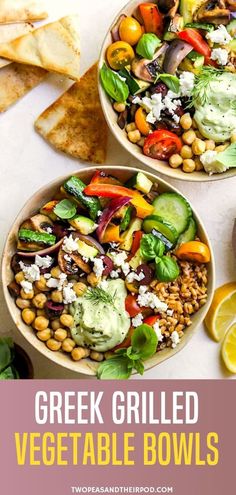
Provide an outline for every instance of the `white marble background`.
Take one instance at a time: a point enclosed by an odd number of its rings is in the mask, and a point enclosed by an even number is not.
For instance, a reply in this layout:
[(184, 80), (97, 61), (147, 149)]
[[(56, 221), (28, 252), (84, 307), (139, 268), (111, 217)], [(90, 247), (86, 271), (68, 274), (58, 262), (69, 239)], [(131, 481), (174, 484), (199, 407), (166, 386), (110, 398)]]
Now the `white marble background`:
[[(63, 92), (71, 83), (51, 74), (48, 79), (30, 93), (4, 114), (0, 116), (0, 248), (2, 252), (7, 233), (21, 207), (36, 190), (59, 175), (70, 173), (83, 166), (83, 163), (56, 152), (34, 131), (33, 123), (37, 116)], [(190, 199), (204, 221), (213, 245), (216, 259), (217, 285), (236, 279), (236, 269), (231, 246), (231, 236), (234, 218), (236, 217), (236, 177), (232, 179), (203, 184), (188, 183), (174, 180), (169, 181)], [(100, 47), (107, 29), (117, 12), (127, 2), (123, 0), (95, 0), (88, 2), (81, 0), (47, 0), (47, 6), (52, 20), (71, 13), (79, 13), (81, 20), (81, 43), (82, 47), (81, 66), (81, 74), (98, 58)], [(171, 359), (146, 373), (144, 378), (153, 379), (184, 379), (231, 378), (220, 362), (219, 346), (208, 337), (202, 325), (187, 347)], [(0, 302), (1, 333), (13, 332), (15, 340), (25, 348), (33, 360), (36, 378), (78, 378), (77, 374), (68, 371), (52, 363), (37, 352), (17, 333), (7, 309), (1, 291)], [(123, 150), (110, 134), (107, 164), (120, 165), (136, 165), (133, 158)], [(133, 379), (139, 379), (138, 375)]]

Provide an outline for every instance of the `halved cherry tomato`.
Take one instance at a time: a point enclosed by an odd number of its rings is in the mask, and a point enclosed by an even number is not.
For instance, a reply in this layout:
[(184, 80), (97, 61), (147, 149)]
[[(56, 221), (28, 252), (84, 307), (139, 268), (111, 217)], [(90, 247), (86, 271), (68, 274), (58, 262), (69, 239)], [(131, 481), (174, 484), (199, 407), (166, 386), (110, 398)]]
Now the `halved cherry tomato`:
[(210, 251), (207, 245), (199, 241), (191, 241), (180, 245), (180, 246), (175, 252), (176, 255), (179, 259), (183, 260), (187, 260), (200, 263), (205, 263), (210, 262), (211, 256)]
[(123, 19), (120, 24), (119, 29), (119, 33), (121, 40), (126, 42), (130, 44), (132, 46), (137, 44), (143, 33), (143, 32), (142, 28), (140, 24), (134, 17), (130, 17), (128, 16)]
[(142, 3), (139, 7), (140, 13), (142, 17), (144, 24), (146, 33), (153, 33), (159, 35), (157, 36), (161, 36), (163, 32), (163, 16), (159, 11), (157, 5), (158, 4), (148, 2), (146, 3)]
[(174, 154), (180, 152), (182, 145), (181, 139), (170, 131), (163, 129), (157, 130), (147, 136), (144, 143), (143, 151), (145, 155), (151, 158), (162, 160), (168, 160)]
[(133, 326), (132, 328), (131, 326), (130, 328), (127, 335), (125, 339), (121, 344), (117, 345), (114, 349), (115, 350), (123, 348), (128, 348), (131, 344), (131, 338), (133, 334), (134, 330)]
[(141, 134), (146, 136), (149, 135), (150, 131), (152, 130), (151, 126), (147, 121), (146, 119), (147, 115), (145, 111), (140, 107), (136, 112), (135, 115), (135, 122), (136, 126), (141, 133)]
[(130, 317), (134, 317), (138, 314), (142, 312), (143, 308), (140, 307), (137, 303), (137, 296), (131, 295), (133, 294), (128, 294), (125, 300), (125, 308), (128, 313), (129, 313)]
[(205, 59), (205, 63), (213, 65), (212, 64), (212, 60), (210, 59), (211, 55), (211, 50), (208, 44), (197, 30), (192, 28), (187, 28), (182, 31), (178, 33), (178, 37), (193, 46), (194, 50), (195, 50), (202, 55), (204, 55)]
[(139, 249), (141, 240), (143, 235), (143, 231), (137, 231), (134, 233), (133, 244), (132, 242), (131, 252), (132, 258), (138, 250)]
[(148, 325), (152, 327), (160, 318), (160, 316), (158, 315), (154, 315), (150, 316), (146, 318), (145, 318), (143, 322)]
[(129, 43), (122, 41), (118, 41), (113, 43), (108, 47), (106, 54), (107, 58), (107, 60), (111, 68), (115, 70), (118, 70), (131, 63), (135, 56), (134, 50), (133, 49)]

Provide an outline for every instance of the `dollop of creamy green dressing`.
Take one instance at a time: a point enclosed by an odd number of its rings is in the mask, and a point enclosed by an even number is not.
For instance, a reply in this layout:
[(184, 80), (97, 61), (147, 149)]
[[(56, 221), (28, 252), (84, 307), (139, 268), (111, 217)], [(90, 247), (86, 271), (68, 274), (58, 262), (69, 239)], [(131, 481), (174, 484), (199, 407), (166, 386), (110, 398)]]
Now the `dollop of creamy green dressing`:
[(196, 110), (194, 116), (194, 118), (201, 133), (205, 138), (212, 139), (216, 142), (221, 142), (230, 139), (231, 135), (236, 131), (236, 107), (235, 103), (236, 99), (236, 76), (233, 74), (225, 72), (211, 81), (206, 89), (206, 102), (201, 101), (201, 98), (198, 98), (194, 105)]
[(107, 304), (102, 301), (96, 301), (96, 303), (90, 299), (86, 298), (86, 293), (82, 296), (78, 297), (76, 301), (70, 305), (70, 312), (74, 318), (75, 325), (71, 330), (71, 335), (77, 345), (90, 348), (99, 352), (104, 352), (113, 348), (124, 340), (130, 327), (130, 318), (125, 309), (125, 300), (127, 293), (124, 281), (121, 279), (107, 281), (107, 286), (106, 291), (112, 296), (113, 304)]

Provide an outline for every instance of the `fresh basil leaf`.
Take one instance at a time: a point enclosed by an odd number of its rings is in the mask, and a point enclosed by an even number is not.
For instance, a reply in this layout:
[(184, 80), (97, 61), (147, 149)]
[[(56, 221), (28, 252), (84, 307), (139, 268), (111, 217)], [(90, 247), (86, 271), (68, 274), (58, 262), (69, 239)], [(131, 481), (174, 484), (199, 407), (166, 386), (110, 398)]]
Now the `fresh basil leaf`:
[(173, 91), (174, 93), (178, 94), (180, 90), (180, 82), (177, 76), (169, 74), (160, 74), (158, 77), (158, 79), (160, 79), (165, 83), (169, 90)]
[(156, 258), (156, 276), (160, 281), (165, 282), (169, 282), (174, 280), (178, 277), (180, 272), (179, 267), (177, 263), (174, 259), (169, 256), (164, 256), (161, 258)]
[(110, 357), (110, 359), (114, 358), (116, 354), (117, 355), (126, 355), (127, 353), (127, 349), (125, 348), (121, 348), (116, 350), (114, 355)]
[(143, 34), (138, 43), (136, 49), (136, 53), (144, 58), (149, 59), (151, 60), (153, 57), (157, 48), (161, 45), (161, 41), (155, 34), (151, 33), (145, 33), (147, 34)]
[(15, 378), (12, 368), (10, 366), (5, 369), (5, 370), (0, 373), (0, 380), (6, 380), (15, 379)]
[(135, 361), (133, 364), (133, 366), (140, 375), (143, 375), (144, 373), (144, 366), (141, 360), (137, 360), (139, 361)]
[(7, 342), (3, 339), (1, 339), (0, 342), (0, 372), (2, 371), (9, 366), (12, 361), (12, 355), (11, 350)]
[(153, 328), (146, 324), (142, 324), (134, 330), (131, 340), (133, 351), (139, 354), (140, 358), (145, 360), (155, 354), (158, 342), (157, 336)]
[(97, 375), (98, 379), (103, 379), (108, 380), (117, 379), (121, 380), (129, 378), (132, 372), (132, 366), (130, 366), (130, 360), (125, 356), (116, 356), (112, 358), (104, 361), (99, 365), (97, 371)]
[(140, 253), (142, 258), (147, 261), (150, 260), (155, 259), (155, 257), (159, 256), (163, 256), (165, 249), (164, 243), (162, 241), (152, 234), (144, 234), (141, 240), (140, 245)]
[(223, 152), (219, 152), (216, 156), (215, 161), (226, 167), (226, 169), (227, 169), (231, 167), (236, 167), (236, 143), (232, 143), (231, 145), (226, 148)]
[(125, 81), (123, 81), (119, 75), (106, 66), (105, 62), (100, 72), (100, 76), (103, 88), (111, 98), (118, 102), (125, 102), (127, 99), (129, 95), (129, 88)]
[(77, 210), (76, 205), (73, 203), (68, 199), (64, 199), (58, 203), (54, 208), (54, 212), (59, 218), (64, 219), (69, 219), (73, 218), (76, 214)]
[(127, 352), (126, 354), (128, 358), (132, 361), (134, 361), (139, 360), (141, 356), (140, 353), (134, 352), (133, 348), (131, 345), (128, 349), (127, 347)]

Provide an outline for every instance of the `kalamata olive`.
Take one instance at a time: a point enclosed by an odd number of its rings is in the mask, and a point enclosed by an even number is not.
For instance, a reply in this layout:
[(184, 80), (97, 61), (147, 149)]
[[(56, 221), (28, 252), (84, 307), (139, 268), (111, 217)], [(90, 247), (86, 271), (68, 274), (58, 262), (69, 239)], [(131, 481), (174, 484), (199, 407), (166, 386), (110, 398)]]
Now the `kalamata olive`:
[(123, 130), (125, 127), (127, 123), (128, 119), (128, 112), (126, 108), (124, 111), (119, 113), (117, 120), (118, 126)]
[(22, 257), (17, 253), (15, 254), (14, 254), (11, 260), (11, 268), (12, 270), (15, 274), (21, 271), (22, 270), (19, 263), (21, 262), (19, 261), (23, 261), (24, 265), (30, 266), (33, 262), (32, 258), (30, 257)]
[(162, 82), (158, 82), (157, 84), (153, 85), (149, 88), (149, 90), (151, 94), (156, 94), (161, 93), (164, 98), (167, 95), (168, 89), (166, 85)]
[(13, 281), (7, 286), (8, 288), (8, 290), (11, 296), (15, 298), (19, 296), (20, 295), (20, 291), (21, 287), (14, 281)]
[(55, 222), (53, 226), (53, 231), (52, 233), (56, 236), (58, 240), (68, 235), (68, 229), (63, 223), (59, 222)]
[(149, 285), (153, 279), (153, 272), (151, 268), (146, 264), (142, 264), (140, 265), (139, 265), (136, 271), (137, 275), (140, 275), (140, 273), (143, 273), (144, 277), (139, 283), (141, 285)]
[(64, 309), (64, 304), (55, 303), (52, 301), (48, 300), (45, 304), (45, 308), (44, 306), (45, 312), (49, 318), (55, 318), (59, 317), (62, 313)]
[(155, 127), (157, 129), (167, 129), (174, 132), (175, 134), (179, 136), (182, 134), (182, 130), (181, 126), (177, 123), (171, 118), (167, 117), (163, 117), (161, 120), (156, 122)]
[(113, 269), (114, 267), (113, 260), (112, 262), (111, 258), (105, 255), (101, 255), (100, 258), (101, 258), (103, 262), (104, 268), (102, 275), (104, 276), (108, 276)]
[(137, 110), (139, 107), (139, 106), (133, 103), (132, 103), (128, 109), (128, 121), (129, 123), (134, 122), (135, 118), (135, 114)]

